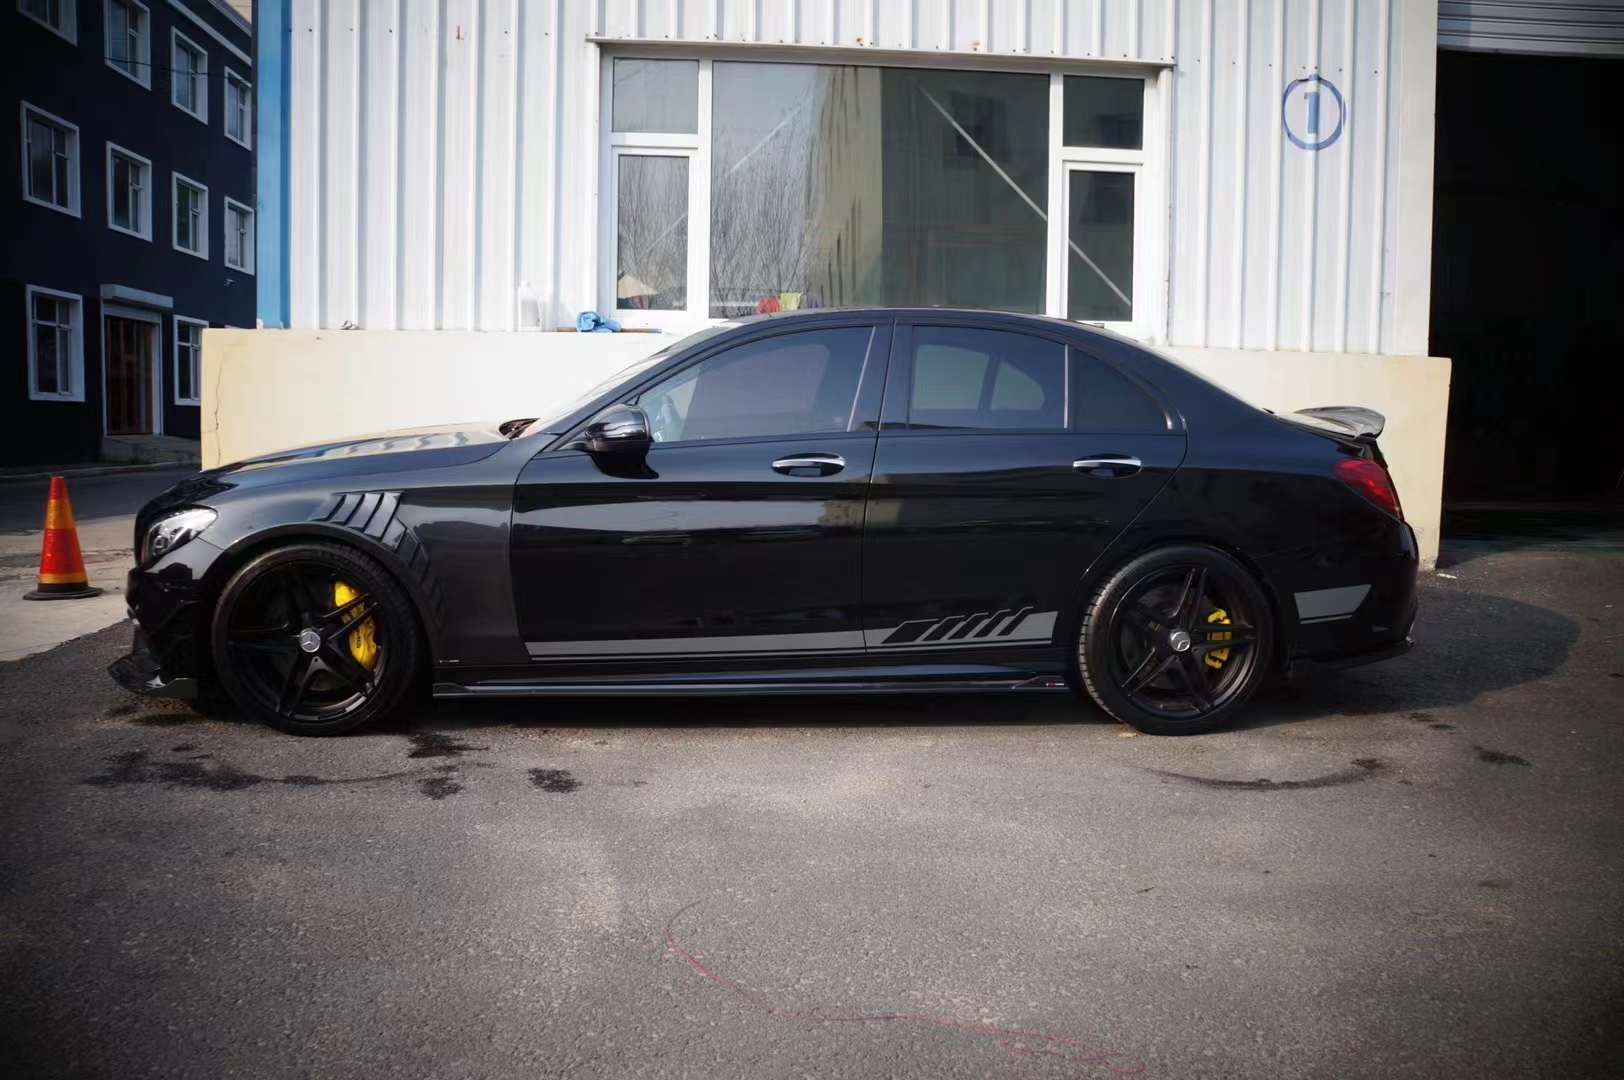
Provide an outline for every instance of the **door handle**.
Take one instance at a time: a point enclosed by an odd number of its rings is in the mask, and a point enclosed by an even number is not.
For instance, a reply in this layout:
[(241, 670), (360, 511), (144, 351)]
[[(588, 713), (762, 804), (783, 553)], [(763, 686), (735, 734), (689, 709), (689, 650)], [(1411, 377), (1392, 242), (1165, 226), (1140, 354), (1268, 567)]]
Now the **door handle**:
[(843, 470), (846, 463), (840, 455), (825, 453), (807, 453), (788, 456), (775, 460), (772, 465), (773, 470), (786, 475), (807, 477), (833, 475)]
[(1107, 453), (1079, 459), (1073, 462), (1074, 470), (1099, 478), (1120, 478), (1134, 475), (1142, 469), (1142, 462), (1137, 457)]

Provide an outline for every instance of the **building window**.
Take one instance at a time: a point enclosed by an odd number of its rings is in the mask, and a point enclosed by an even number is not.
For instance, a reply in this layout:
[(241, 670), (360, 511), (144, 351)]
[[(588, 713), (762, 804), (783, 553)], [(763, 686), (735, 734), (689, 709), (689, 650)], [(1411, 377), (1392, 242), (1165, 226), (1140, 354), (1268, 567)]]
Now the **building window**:
[(1135, 297), (1157, 280), (1148, 243), (1143, 170), (1157, 159), (1144, 127), (1156, 82), (1142, 78), (621, 56), (604, 67), (604, 122), (601, 304), (618, 309), (631, 325), (662, 325), (813, 306), (920, 306), (977, 307), (1065, 316), (1144, 336), (1155, 315)]
[(173, 105), (206, 124), (208, 119), (207, 72), (207, 54), (205, 50), (178, 30), (172, 30), (171, 86)]
[(228, 68), (225, 71), (225, 132), (227, 137), (247, 148), (252, 148), (252, 89), (250, 83)]
[(108, 224), (111, 229), (147, 240), (151, 240), (151, 161), (114, 144), (107, 143)]
[(174, 317), (175, 340), (174, 345), (174, 402), (178, 405), (200, 405), (201, 390), (202, 331), (209, 325), (204, 321), (178, 316)]
[(76, 216), (80, 215), (79, 148), (79, 132), (76, 126), (24, 102), (21, 107), (22, 157), (24, 196), (27, 201)]
[(82, 299), (79, 295), (28, 285), (25, 289), (25, 301), (27, 306), (29, 391), (31, 399), (49, 401), (84, 401), (83, 360)]
[(175, 172), (172, 179), (173, 227), (173, 245), (175, 249), (208, 259), (208, 188)]
[(148, 8), (135, 0), (105, 0), (105, 63), (144, 87), (150, 87), (151, 79), (150, 46), (150, 22)]
[(254, 251), (254, 211), (245, 205), (228, 198), (224, 199), (224, 261), (228, 267), (252, 274), (255, 268)]
[(77, 0), (18, 0), (17, 6), (20, 13), (50, 30), (71, 43), (76, 43), (76, 25), (75, 12)]

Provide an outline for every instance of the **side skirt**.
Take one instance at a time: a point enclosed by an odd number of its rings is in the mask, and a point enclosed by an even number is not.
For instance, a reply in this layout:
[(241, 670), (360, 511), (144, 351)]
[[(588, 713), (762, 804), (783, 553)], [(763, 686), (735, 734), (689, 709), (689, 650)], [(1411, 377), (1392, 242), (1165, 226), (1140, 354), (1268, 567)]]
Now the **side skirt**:
[(1016, 691), (1059, 692), (1069, 690), (1064, 674), (992, 669), (923, 674), (917, 668), (854, 672), (850, 670), (827, 672), (805, 671), (768, 676), (758, 673), (744, 672), (692, 677), (677, 676), (574, 678), (501, 677), (461, 681), (437, 680), (432, 689), (438, 699), (565, 697), (622, 697), (645, 696), (676, 697), (946, 693)]

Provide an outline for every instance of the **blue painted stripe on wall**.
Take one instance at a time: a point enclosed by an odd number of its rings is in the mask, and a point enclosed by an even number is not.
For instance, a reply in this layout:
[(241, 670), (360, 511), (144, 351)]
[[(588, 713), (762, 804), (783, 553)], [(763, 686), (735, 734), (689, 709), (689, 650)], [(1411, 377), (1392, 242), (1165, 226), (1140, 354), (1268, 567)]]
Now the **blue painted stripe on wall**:
[(256, 96), (257, 188), (256, 242), (258, 255), (257, 319), (266, 327), (284, 328), (289, 325), (290, 266), (289, 259), (289, 169), (288, 138), (290, 75), (291, 0), (260, 0), (255, 27), (258, 92)]

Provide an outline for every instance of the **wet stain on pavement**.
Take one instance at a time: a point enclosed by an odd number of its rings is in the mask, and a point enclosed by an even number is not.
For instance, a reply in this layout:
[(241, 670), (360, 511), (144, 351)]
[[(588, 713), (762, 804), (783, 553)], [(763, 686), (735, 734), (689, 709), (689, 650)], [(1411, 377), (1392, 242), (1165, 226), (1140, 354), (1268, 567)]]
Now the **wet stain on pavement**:
[(227, 763), (209, 764), (197, 759), (174, 761), (153, 761), (147, 751), (135, 750), (108, 757), (108, 766), (102, 773), (85, 779), (83, 783), (101, 788), (145, 784), (223, 792), (242, 791), (268, 784), (307, 788), (336, 785), (364, 784), (413, 776), (414, 772), (401, 772), (355, 777), (325, 779), (310, 775), (268, 776), (241, 770)]
[(1147, 771), (1166, 778), (1188, 782), (1205, 787), (1221, 789), (1262, 791), (1305, 790), (1332, 787), (1366, 780), (1385, 768), (1385, 764), (1376, 758), (1359, 758), (1352, 761), (1353, 768), (1305, 780), (1274, 781), (1268, 778), (1241, 780), (1203, 777), (1163, 770), (1151, 769)]
[(446, 757), (460, 757), (469, 753), (487, 750), (488, 747), (471, 745), (443, 732), (415, 732), (408, 737), (415, 747), (407, 756), (414, 759)]
[(1476, 746), (1477, 758), (1480, 762), (1497, 765), (1514, 765), (1526, 767), (1531, 767), (1531, 762), (1523, 757), (1483, 747)]
[(1500, 890), (1508, 888), (1511, 884), (1509, 881), (1501, 879), (1485, 879), (1476, 883), (1481, 888), (1496, 890)]
[(1441, 722), (1429, 725), (1432, 729), (1444, 731), (1452, 731), (1456, 730), (1456, 726), (1452, 724)]
[(535, 788), (552, 793), (572, 793), (581, 787), (581, 783), (566, 770), (535, 768), (529, 771), (530, 782)]
[(418, 784), (419, 790), (430, 799), (437, 801), (444, 799), (463, 790), (463, 786), (450, 775), (442, 775), (420, 780)]

